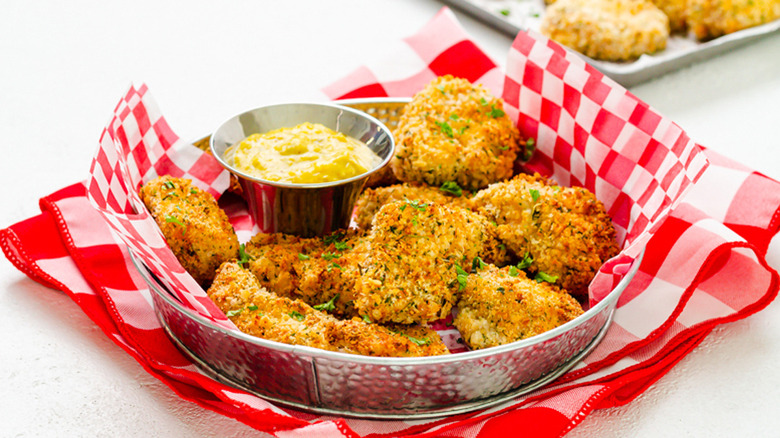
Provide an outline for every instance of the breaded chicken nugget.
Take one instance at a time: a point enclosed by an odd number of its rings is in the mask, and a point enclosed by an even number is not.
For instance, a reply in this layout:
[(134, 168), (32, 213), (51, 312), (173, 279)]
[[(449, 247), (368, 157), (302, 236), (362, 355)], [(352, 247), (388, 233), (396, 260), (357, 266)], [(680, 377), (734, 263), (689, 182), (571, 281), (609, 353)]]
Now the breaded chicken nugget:
[(355, 284), (355, 305), (362, 316), (367, 316), (371, 321), (406, 324), (431, 322), (448, 315), (455, 301), (455, 295), (460, 286), (458, 279), (469, 270), (473, 259), (480, 257), (487, 263), (502, 263), (507, 254), (495, 237), (495, 227), (483, 217), (463, 208), (409, 201), (400, 201), (384, 205), (375, 216), (374, 225), (370, 233), (370, 250), (363, 273)]
[(634, 59), (643, 54), (649, 54), (664, 49), (669, 35), (669, 19), (662, 11), (648, 0), (558, 0), (547, 8), (540, 26), (541, 33), (558, 42), (592, 58), (610, 61), (625, 61)]
[(436, 79), (415, 95), (406, 107), (394, 132), (396, 143), (396, 153), (391, 162), (393, 172), (399, 180), (407, 182), (423, 182), (436, 187), (451, 180), (466, 189), (477, 189), (511, 176), (519, 148), (519, 131), (503, 110), (503, 101), (493, 96), (481, 86), (472, 84), (465, 80), (447, 75)]
[(358, 228), (366, 230), (371, 228), (371, 223), (375, 214), (382, 206), (391, 202), (407, 200), (413, 200), (425, 203), (450, 204), (467, 208), (469, 192), (463, 191), (457, 184), (449, 182), (437, 187), (416, 183), (406, 183), (366, 189), (358, 197), (355, 207), (355, 221)]
[(611, 219), (606, 212), (602, 203), (589, 191), (580, 187), (566, 188), (558, 186), (537, 174), (533, 176), (522, 174), (508, 181), (495, 184), (477, 193), (472, 200), (477, 211), (498, 224), (497, 230), (499, 238), (517, 257), (530, 261), (529, 272), (549, 279), (557, 278), (555, 283), (577, 297), (586, 294), (588, 285), (597, 271), (604, 262), (619, 252)]
[(687, 28), (686, 22), (688, 11), (689, 0), (651, 0), (664, 14), (666, 14), (669, 20), (670, 31), (678, 33), (686, 30)]
[(317, 306), (341, 317), (358, 316), (354, 306), (354, 284), (360, 273), (360, 265), (365, 259), (367, 244), (364, 234), (353, 230), (337, 231), (323, 238), (304, 238), (277, 233), (255, 235), (247, 244), (245, 250), (250, 259), (248, 264), (249, 270), (256, 275), (261, 285), (280, 295), (292, 298), (298, 298), (312, 306)]
[(392, 168), (389, 164), (371, 174), (365, 183), (365, 187), (368, 188), (386, 186), (399, 183), (398, 180), (393, 172)]
[(466, 288), (461, 292), (458, 304), (458, 313), (454, 320), (454, 325), (460, 332), (465, 343), (472, 349), (488, 348), (527, 338), (548, 331), (565, 323), (582, 314), (583, 310), (578, 302), (568, 294), (544, 282), (538, 282), (527, 278), (522, 271), (507, 267), (499, 269), (493, 266), (488, 266), (468, 276)]
[(161, 176), (144, 184), (139, 191), (140, 196), (159, 226), (169, 246), (183, 267), (202, 285), (206, 285), (214, 278), (216, 270), (222, 262), (238, 257), (239, 247), (237, 236), (224, 211), (220, 209), (216, 201), (212, 195), (195, 187), (191, 180), (166, 176)]
[(417, 339), (402, 333), (398, 333), (377, 324), (369, 324), (357, 319), (341, 321), (330, 315), (315, 309), (301, 301), (278, 296), (262, 287), (252, 273), (242, 268), (235, 262), (226, 262), (221, 267), (212, 285), (206, 293), (240, 330), (251, 335), (274, 341), (354, 354), (374, 356), (398, 356), (403, 357), (448, 354), (448, 350), (434, 330), (421, 328)]
[(710, 39), (769, 22), (780, 18), (780, 1), (776, 0), (688, 0), (687, 24), (692, 33), (699, 39)]

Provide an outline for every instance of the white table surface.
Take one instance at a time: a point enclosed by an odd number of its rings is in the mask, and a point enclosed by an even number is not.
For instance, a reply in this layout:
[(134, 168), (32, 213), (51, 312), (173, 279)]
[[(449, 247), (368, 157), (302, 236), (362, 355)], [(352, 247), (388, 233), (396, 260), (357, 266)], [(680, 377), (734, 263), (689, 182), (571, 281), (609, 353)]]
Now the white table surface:
[[(79, 1), (4, 2), (0, 19), (0, 131), (2, 138), (0, 228), (38, 213), (37, 198), (86, 177), (99, 136), (116, 103), (130, 83), (147, 83), (174, 130), (185, 138), (196, 138), (211, 131), (220, 121), (238, 111), (270, 101), (310, 99), (316, 91), (365, 62), (379, 58), (383, 49), (420, 29), (444, 4), (432, 0), (334, 1), (302, 1), (167, 2), (146, 0), (130, 2)], [(106, 337), (66, 295), (33, 283), (4, 259), (0, 263), (0, 436), (177, 436), (250, 436), (253, 429), (178, 398)], [(704, 343), (635, 401), (620, 408), (595, 412), (569, 435), (574, 437), (737, 436), (779, 436), (780, 371), (780, 304), (776, 302), (755, 316), (717, 328)], [(776, 178), (780, 178), (780, 33), (747, 46), (630, 89), (680, 125), (697, 141)], [(511, 39), (455, 11), (472, 37), (497, 63), (504, 65)], [(771, 266), (780, 267), (780, 239), (775, 239), (767, 257)]]

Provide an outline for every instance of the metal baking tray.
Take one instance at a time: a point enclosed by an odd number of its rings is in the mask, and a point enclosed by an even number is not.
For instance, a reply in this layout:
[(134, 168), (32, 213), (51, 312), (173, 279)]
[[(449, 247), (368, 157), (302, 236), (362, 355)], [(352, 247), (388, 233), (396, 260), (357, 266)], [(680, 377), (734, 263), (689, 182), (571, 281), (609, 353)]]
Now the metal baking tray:
[[(360, 356), (274, 342), (220, 327), (185, 307), (143, 264), (140, 258), (132, 256), (134, 263), (151, 290), (156, 315), (172, 340), (203, 372), (216, 380), (284, 406), (311, 412), (361, 418), (384, 419), (430, 418), (467, 412), (489, 407), (534, 390), (553, 381), (573, 367), (597, 345), (608, 329), (618, 299), (637, 271), (641, 258), (634, 261), (630, 270), (609, 295), (576, 319), (543, 334), (502, 346), (442, 356), (411, 358), (393, 358)], [(378, 98), (344, 100), (336, 102), (368, 113), (392, 128), (397, 122), (403, 108), (410, 99)], [(207, 137), (194, 142), (196, 146), (206, 149), (209, 142)]]
[[(596, 60), (575, 52), (600, 71), (622, 85), (628, 87), (641, 83), (700, 61), (714, 57), (720, 54), (780, 30), (780, 20), (775, 20), (769, 23), (739, 31), (704, 42), (697, 42), (694, 38), (676, 35), (670, 36), (665, 50), (653, 55), (644, 55), (632, 62), (612, 62)], [(441, 0), (442, 2), (467, 13), (513, 38), (520, 30), (532, 30), (538, 32), (545, 6), (543, 0)]]

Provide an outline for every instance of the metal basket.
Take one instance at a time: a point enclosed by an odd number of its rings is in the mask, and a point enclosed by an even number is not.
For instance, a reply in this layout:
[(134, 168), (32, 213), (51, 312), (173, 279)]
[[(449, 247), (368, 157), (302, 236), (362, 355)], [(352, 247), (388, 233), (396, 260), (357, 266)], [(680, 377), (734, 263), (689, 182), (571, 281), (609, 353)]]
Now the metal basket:
[[(174, 343), (208, 375), (219, 381), (285, 406), (322, 414), (379, 419), (427, 418), (462, 413), (492, 406), (536, 389), (552, 381), (573, 367), (597, 345), (608, 328), (618, 299), (637, 271), (641, 257), (634, 262), (630, 271), (607, 297), (574, 320), (540, 335), (501, 346), (450, 355), (414, 358), (393, 358), (360, 356), (280, 343), (221, 328), (183, 306), (135, 256), (131, 258), (152, 291), (153, 304), (159, 320)], [(392, 127), (396, 124), (402, 108), (408, 99), (345, 100), (339, 103), (365, 111)], [(195, 144), (208, 144), (208, 137)]]

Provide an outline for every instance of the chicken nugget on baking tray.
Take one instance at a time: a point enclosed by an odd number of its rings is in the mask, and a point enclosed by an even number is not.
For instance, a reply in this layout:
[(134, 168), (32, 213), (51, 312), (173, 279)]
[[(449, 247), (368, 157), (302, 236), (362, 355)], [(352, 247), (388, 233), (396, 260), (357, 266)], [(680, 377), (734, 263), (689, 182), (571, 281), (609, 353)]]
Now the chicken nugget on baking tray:
[(540, 30), (542, 34), (591, 58), (609, 61), (627, 61), (635, 59), (644, 54), (652, 54), (665, 48), (670, 33), (669, 19), (658, 7), (648, 0), (559, 0), (547, 7), (540, 26)]

